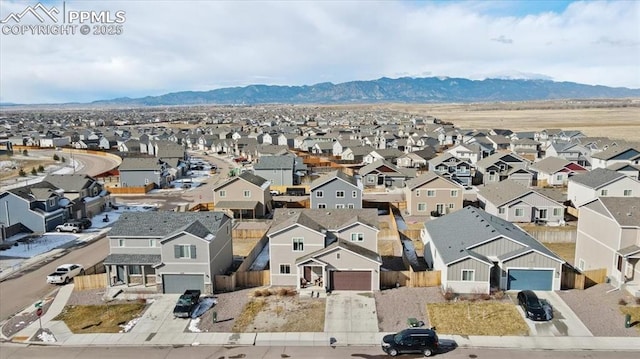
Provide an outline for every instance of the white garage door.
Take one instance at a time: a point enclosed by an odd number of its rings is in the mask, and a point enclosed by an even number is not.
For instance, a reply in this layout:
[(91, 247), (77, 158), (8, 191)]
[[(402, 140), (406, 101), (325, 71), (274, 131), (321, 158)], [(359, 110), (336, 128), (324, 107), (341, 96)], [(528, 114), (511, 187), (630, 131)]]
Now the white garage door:
[(186, 290), (194, 289), (198, 289), (204, 292), (204, 275), (184, 275), (164, 274), (163, 277), (163, 293), (182, 293)]

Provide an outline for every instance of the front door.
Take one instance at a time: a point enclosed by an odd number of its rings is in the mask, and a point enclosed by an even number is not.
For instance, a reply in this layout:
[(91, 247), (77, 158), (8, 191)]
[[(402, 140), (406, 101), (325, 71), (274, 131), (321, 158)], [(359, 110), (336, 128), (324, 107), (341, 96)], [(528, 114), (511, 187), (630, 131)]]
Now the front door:
[(118, 282), (123, 283), (125, 278), (125, 269), (123, 265), (119, 265), (117, 266), (116, 267), (116, 280), (117, 284)]

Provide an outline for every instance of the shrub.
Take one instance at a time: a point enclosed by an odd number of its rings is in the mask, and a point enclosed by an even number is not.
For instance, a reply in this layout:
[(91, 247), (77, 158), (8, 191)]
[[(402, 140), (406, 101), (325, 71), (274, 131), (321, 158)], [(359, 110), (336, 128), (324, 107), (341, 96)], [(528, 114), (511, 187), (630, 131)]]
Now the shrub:
[(22, 153), (24, 156), (28, 156), (28, 152), (27, 149), (24, 149)]
[(37, 175), (37, 171), (35, 167), (33, 167), (31, 171), (32, 176), (33, 175)]
[(501, 290), (494, 292), (494, 298), (497, 300), (502, 300), (504, 298), (505, 294), (505, 292)]
[(53, 155), (53, 160), (56, 161), (60, 160), (59, 156), (56, 154)]
[(39, 165), (38, 170), (37, 168), (38, 172), (43, 172), (45, 171), (45, 167), (44, 169), (43, 165)]
[(447, 288), (445, 292), (444, 293), (444, 298), (446, 301), (450, 301), (454, 299), (455, 298), (455, 294), (451, 288)]
[(491, 298), (491, 296), (487, 293), (482, 293), (479, 295), (479, 299), (486, 300), (492, 299)]
[(625, 299), (621, 298), (620, 298), (618, 302), (619, 305), (623, 306), (627, 305), (627, 301)]
[(26, 176), (26, 173), (23, 168), (20, 168), (19, 172), (19, 176), (24, 177)]

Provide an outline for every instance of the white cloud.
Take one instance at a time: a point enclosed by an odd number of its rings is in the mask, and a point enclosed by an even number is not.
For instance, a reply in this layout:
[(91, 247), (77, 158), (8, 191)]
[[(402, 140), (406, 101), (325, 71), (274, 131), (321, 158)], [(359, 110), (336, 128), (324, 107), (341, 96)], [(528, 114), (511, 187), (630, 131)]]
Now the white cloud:
[[(640, 14), (640, 2), (574, 2), (562, 13), (547, 12), (523, 16), (492, 15), (491, 6), (503, 7), (501, 2), (458, 2), (416, 3), (388, 2), (306, 2), (132, 1), (122, 2), (92, 1), (88, 2), (66, 2), (67, 9), (126, 11), (124, 34), (117, 36), (76, 35), (64, 36), (0, 35), (0, 101), (25, 103), (83, 101), (124, 96), (135, 97), (185, 90), (201, 90), (258, 83), (295, 85), (373, 79), (385, 76), (440, 76), (481, 78), (498, 74), (502, 77), (523, 74), (563, 81), (640, 88)], [(0, 18), (4, 19), (9, 13), (22, 11), (27, 3), (20, 1), (3, 1), (0, 5)], [(46, 3), (62, 9), (61, 3)]]

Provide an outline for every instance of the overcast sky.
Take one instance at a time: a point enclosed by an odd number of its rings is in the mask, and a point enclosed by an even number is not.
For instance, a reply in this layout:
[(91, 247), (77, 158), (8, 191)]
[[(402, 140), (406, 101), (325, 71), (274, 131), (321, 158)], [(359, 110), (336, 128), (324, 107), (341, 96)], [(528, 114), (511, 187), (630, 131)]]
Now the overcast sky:
[[(120, 97), (139, 97), (186, 90), (203, 90), (252, 84), (307, 85), (323, 82), (335, 83), (381, 78), (444, 76), (477, 79), (492, 77), (538, 78), (619, 87), (640, 88), (640, 2), (636, 1), (376, 1), (270, 2), (228, 1), (66, 1), (41, 1), (45, 8), (58, 10), (57, 23), (45, 18), (42, 24), (29, 12), (17, 22), (13, 18), (0, 25), (0, 102), (27, 103), (83, 102)], [(62, 25), (62, 14), (77, 10), (107, 12), (112, 20), (118, 11), (125, 11), (121, 35), (80, 35), (78, 22), (75, 35), (53, 35), (11, 34), (26, 24)], [(22, 13), (27, 6), (35, 6), (37, 1), (0, 1), (0, 20)], [(88, 23), (93, 33), (95, 24)]]

